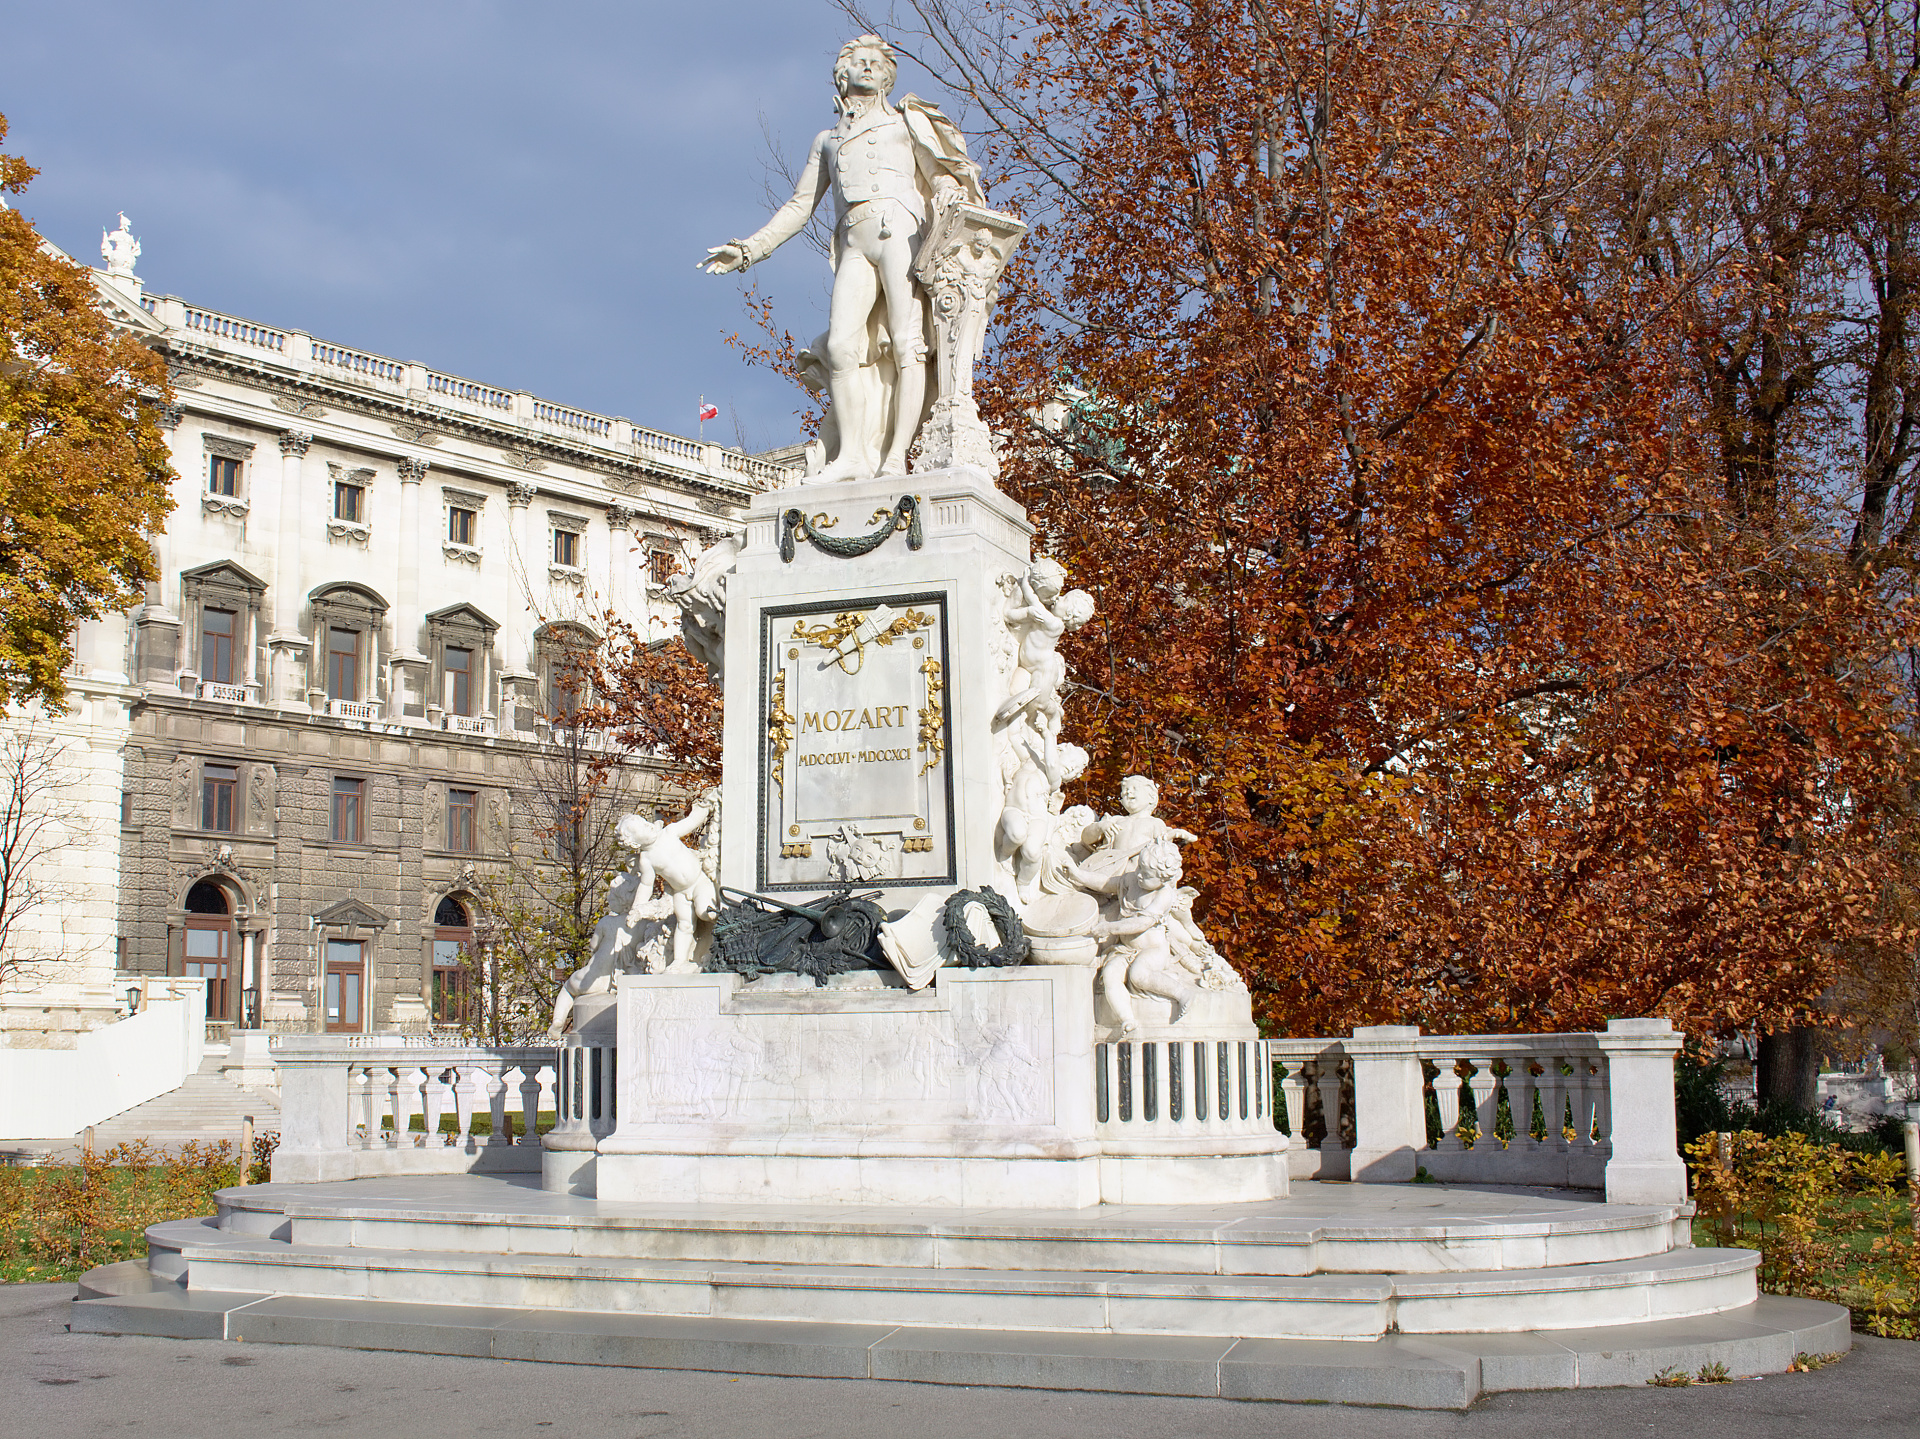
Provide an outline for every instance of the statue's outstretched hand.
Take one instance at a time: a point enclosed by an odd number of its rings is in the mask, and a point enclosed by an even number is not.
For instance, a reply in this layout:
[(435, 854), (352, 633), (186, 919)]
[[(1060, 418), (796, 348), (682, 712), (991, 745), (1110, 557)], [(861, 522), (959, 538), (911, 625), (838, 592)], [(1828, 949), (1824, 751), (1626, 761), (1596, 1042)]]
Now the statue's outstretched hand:
[(696, 262), (696, 266), (711, 274), (729, 274), (746, 268), (748, 261), (745, 248), (736, 242), (730, 242), (709, 249), (706, 259)]

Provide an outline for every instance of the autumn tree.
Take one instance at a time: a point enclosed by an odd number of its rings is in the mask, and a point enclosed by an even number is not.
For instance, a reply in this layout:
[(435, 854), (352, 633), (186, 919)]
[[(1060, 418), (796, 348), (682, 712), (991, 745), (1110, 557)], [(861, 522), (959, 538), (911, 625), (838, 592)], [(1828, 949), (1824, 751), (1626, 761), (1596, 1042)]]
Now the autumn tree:
[[(1633, 50), (1602, 37), (1651, 22), (1634, 8), (1551, 6), (1507, 14), (1487, 5), (1110, 0), (982, 6), (920, 0), (893, 34), (971, 104), (996, 200), (1019, 207), (1033, 226), (1006, 288), (982, 399), (1007, 442), (1003, 480), (1103, 611), (1073, 642), (1073, 736), (1100, 757), (1075, 797), (1105, 800), (1130, 768), (1157, 775), (1171, 816), (1203, 836), (1187, 853), (1209, 926), (1252, 984), (1264, 1020), (1294, 1032), (1386, 1019), (1497, 1030), (1589, 1027), (1614, 1014), (1658, 1013), (1707, 1028), (1792, 1018), (1827, 988), (1842, 943), (1903, 941), (1881, 904), (1909, 741), (1888, 662), (1909, 637), (1908, 615), (1831, 544), (1831, 491), (1755, 473), (1745, 419), (1730, 419), (1705, 366), (1716, 303), (1766, 304), (1765, 276), (1715, 248), (1672, 265), (1626, 225), (1633, 156), (1656, 140), (1711, 163), (1710, 96), (1657, 95)], [(1773, 444), (1797, 464), (1817, 450), (1817, 426)], [(1697, 192), (1666, 212), (1681, 231)]]
[[(173, 473), (155, 407), (171, 400), (163, 358), (132, 337), (116, 333), (98, 307), (92, 274), (45, 245), (26, 217), (0, 203), (0, 704), (35, 699), (57, 708), (64, 700), (63, 672), (71, 662), (77, 623), (132, 604), (156, 573), (147, 535), (161, 526), (172, 507), (168, 489)], [(36, 171), (17, 157), (0, 155), (0, 193), (21, 194)]]

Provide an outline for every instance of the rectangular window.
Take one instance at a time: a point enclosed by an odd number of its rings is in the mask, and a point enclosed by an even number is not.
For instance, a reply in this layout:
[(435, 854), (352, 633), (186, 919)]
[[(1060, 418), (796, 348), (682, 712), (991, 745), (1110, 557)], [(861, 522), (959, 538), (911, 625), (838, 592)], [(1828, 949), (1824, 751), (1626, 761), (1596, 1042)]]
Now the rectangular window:
[(471, 546), (475, 543), (474, 538), (476, 527), (476, 512), (470, 509), (455, 507), (450, 507), (448, 511), (448, 541), (454, 544)]
[(212, 454), (209, 458), (209, 492), (217, 496), (234, 497), (238, 495), (241, 465), (241, 460)]
[(120, 800), (120, 821), (122, 825), (131, 825), (134, 820), (134, 804), (132, 791), (122, 790)]
[(360, 697), (358, 682), (358, 664), (359, 634), (355, 631), (329, 628), (327, 638), (327, 689), (329, 697), (337, 700), (358, 701)]
[(443, 653), (446, 678), (445, 704), (449, 712), (461, 716), (472, 716), (472, 688), (473, 650), (448, 646)]
[(553, 559), (555, 564), (570, 567), (578, 568), (579, 535), (573, 531), (556, 529), (553, 532)]
[(363, 843), (365, 784), (364, 780), (335, 777), (332, 786), (331, 834), (335, 843)]
[(433, 976), (432, 1001), (433, 1021), (436, 1025), (453, 1026), (467, 1022), (471, 1013), (468, 973), (462, 963), (463, 931), (439, 928), (433, 943)]
[(364, 942), (327, 940), (324, 997), (325, 1029), (329, 1032), (357, 1033), (363, 1030), (363, 993), (365, 973)]
[(202, 829), (210, 831), (231, 832), (233, 828), (234, 794), (237, 782), (237, 767), (207, 763), (203, 768), (203, 796)]
[(233, 684), (233, 649), (235, 636), (236, 616), (234, 612), (215, 609), (202, 609), (201, 680), (224, 684)]
[(673, 551), (663, 546), (657, 546), (649, 551), (647, 560), (651, 584), (664, 588), (671, 580), (676, 570), (676, 557)]
[(359, 523), (363, 521), (364, 501), (364, 486), (338, 482), (335, 486), (335, 520)]
[(470, 790), (448, 789), (447, 829), (449, 850), (471, 854), (476, 848), (475, 840), (478, 793)]

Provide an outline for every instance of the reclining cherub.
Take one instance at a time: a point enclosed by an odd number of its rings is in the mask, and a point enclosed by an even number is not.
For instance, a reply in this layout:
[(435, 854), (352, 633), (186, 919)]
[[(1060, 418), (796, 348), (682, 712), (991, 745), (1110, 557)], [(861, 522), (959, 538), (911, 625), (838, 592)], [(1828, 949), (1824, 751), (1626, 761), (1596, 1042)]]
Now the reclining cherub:
[(1151, 839), (1142, 847), (1132, 868), (1117, 874), (1098, 874), (1078, 866), (1069, 866), (1075, 880), (1087, 890), (1115, 900), (1091, 931), (1104, 950), (1099, 983), (1125, 1034), (1139, 1028), (1132, 995), (1141, 994), (1163, 997), (1173, 1002), (1172, 1022), (1178, 1023), (1200, 991), (1203, 962), (1175, 931), (1180, 924), (1175, 912), (1186, 901), (1178, 882), (1183, 872), (1179, 851), (1169, 839)]

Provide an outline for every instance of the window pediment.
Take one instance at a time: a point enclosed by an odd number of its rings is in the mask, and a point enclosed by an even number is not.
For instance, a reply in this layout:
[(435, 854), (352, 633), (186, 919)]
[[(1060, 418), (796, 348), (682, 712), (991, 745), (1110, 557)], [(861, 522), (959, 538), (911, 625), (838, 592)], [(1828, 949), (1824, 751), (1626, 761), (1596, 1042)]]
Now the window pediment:
[(443, 633), (451, 634), (462, 631), (479, 634), (489, 639), (498, 631), (499, 625), (473, 606), (463, 603), (430, 613), (425, 617), (430, 633)]
[(237, 440), (230, 437), (203, 432), (203, 441), (204, 453), (242, 461), (250, 459), (256, 447), (254, 443)]
[(314, 925), (324, 927), (383, 929), (391, 922), (390, 917), (355, 898), (346, 898), (316, 913), (313, 917)]
[(204, 594), (210, 591), (223, 590), (260, 597), (267, 588), (266, 582), (232, 561), (222, 560), (183, 571), (181, 577), (183, 587), (187, 592)]

